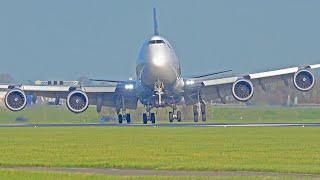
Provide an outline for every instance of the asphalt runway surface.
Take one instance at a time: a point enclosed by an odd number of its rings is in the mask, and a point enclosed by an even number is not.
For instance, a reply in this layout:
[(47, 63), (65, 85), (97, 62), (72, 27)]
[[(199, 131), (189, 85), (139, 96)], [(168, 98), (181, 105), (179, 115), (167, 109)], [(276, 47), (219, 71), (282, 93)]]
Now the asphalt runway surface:
[(71, 123), (73, 124), (0, 124), (0, 128), (3, 127), (92, 127), (97, 126), (104, 127), (102, 126), (109, 127), (320, 127), (320, 123), (203, 123), (199, 124), (193, 123), (186, 123), (160, 124), (146, 124), (148, 125), (142, 124), (107, 124), (95, 123), (75, 124)]
[(267, 172), (243, 171), (197, 171), (175, 170), (161, 170), (139, 169), (128, 169), (106, 168), (93, 168), (61, 167), (0, 167), (0, 169), (5, 170), (10, 170), (35, 171), (53, 172), (66, 173), (78, 173), (101, 174), (105, 175), (128, 176), (206, 176), (225, 177), (240, 176), (269, 177), (286, 177), (307, 178), (320, 178), (320, 175), (316, 174), (291, 173)]

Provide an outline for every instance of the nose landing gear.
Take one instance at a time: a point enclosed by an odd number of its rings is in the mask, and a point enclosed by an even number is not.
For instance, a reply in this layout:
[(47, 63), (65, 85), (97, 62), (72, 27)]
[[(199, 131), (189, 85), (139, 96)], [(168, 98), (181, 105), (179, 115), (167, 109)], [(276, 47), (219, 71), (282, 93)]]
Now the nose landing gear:
[(158, 99), (157, 104), (157, 106), (162, 106), (164, 103), (162, 99), (162, 95), (164, 94), (163, 90), (164, 92), (164, 84), (162, 82), (158, 81), (154, 84), (154, 91), (157, 96), (158, 96), (157, 101)]

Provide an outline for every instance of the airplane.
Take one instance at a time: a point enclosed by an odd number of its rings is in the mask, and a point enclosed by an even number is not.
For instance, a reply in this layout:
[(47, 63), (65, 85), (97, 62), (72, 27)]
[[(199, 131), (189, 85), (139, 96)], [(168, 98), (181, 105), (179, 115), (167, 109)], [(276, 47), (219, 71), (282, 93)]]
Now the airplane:
[(241, 102), (249, 101), (253, 97), (255, 87), (260, 86), (264, 91), (267, 83), (278, 81), (282, 81), (287, 86), (293, 84), (296, 89), (300, 91), (308, 91), (313, 88), (315, 81), (315, 77), (312, 70), (320, 67), (320, 64), (316, 64), (255, 73), (251, 73), (234, 76), (224, 76), (219, 78), (215, 75), (221, 74), (231, 71), (229, 70), (223, 71), (191, 77), (182, 77), (180, 62), (172, 46), (159, 32), (156, 10), (154, 7), (153, 12), (154, 32), (153, 36), (145, 41), (142, 46), (139, 54), (136, 66), (136, 75), (135, 79), (122, 81), (103, 79), (90, 79), (93, 81), (99, 81), (109, 83), (108, 85), (100, 86), (91, 86), (71, 85), (67, 86), (53, 85), (26, 85), (6, 84), (0, 85), (0, 89), (7, 91), (3, 102), (10, 111), (19, 111), (24, 109), (27, 103), (26, 98), (27, 95), (33, 95), (34, 99), (38, 96), (66, 99), (66, 105), (69, 110), (74, 113), (81, 113), (85, 111), (89, 105), (95, 105), (98, 113), (103, 106), (115, 108), (117, 112), (119, 124), (125, 122), (131, 123), (131, 115), (125, 111), (128, 109), (136, 109), (138, 102), (144, 105), (145, 111), (142, 116), (143, 125), (149, 122), (153, 124), (156, 122), (156, 115), (153, 109), (168, 107), (172, 110), (168, 114), (168, 118), (170, 122), (177, 121), (182, 121), (182, 114), (178, 109), (178, 105), (184, 104), (193, 106), (194, 122), (198, 122), (201, 117), (201, 121), (206, 121), (206, 102), (218, 99), (225, 103), (225, 97), (231, 95), (237, 100)]

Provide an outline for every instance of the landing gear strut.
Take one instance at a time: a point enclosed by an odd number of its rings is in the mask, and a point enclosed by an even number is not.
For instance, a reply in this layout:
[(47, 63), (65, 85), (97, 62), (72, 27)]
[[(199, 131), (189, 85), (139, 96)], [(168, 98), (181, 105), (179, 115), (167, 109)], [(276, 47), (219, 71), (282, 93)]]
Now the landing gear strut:
[(181, 122), (182, 118), (181, 113), (181, 111), (176, 111), (176, 107), (174, 107), (172, 112), (171, 110), (169, 113), (169, 122), (172, 123), (175, 119), (179, 122)]

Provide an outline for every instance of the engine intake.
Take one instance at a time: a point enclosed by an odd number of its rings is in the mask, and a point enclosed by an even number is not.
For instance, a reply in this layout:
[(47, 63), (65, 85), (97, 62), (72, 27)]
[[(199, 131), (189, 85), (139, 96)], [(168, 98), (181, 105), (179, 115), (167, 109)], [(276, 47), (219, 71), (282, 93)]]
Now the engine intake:
[(77, 113), (81, 113), (85, 111), (88, 107), (89, 106), (89, 102), (88, 97), (85, 92), (79, 90), (75, 90), (73, 91), (72, 91), (68, 94), (66, 102), (68, 109), (72, 112)]
[(235, 99), (239, 100), (240, 101), (248, 101), (253, 96), (254, 90), (253, 85), (251, 81), (246, 79), (240, 79), (233, 83), (232, 89), (232, 93)]
[(315, 79), (314, 76), (312, 72), (306, 69), (304, 69), (297, 71), (294, 75), (294, 79), (293, 79), (295, 87), (299, 90), (302, 91), (306, 91), (311, 90), (315, 83)]
[(19, 111), (23, 110), (26, 106), (27, 102), (27, 99), (25, 94), (22, 90), (18, 89), (12, 89), (7, 92), (5, 96), (5, 104), (8, 109), (12, 111)]

